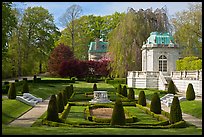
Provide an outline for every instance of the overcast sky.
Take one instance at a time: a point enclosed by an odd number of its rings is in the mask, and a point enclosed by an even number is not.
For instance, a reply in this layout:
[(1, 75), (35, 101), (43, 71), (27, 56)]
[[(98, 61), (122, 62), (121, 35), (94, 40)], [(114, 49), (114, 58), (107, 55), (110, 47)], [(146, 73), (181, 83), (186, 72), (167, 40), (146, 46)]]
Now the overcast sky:
[(90, 15), (90, 14), (103, 16), (104, 15), (110, 15), (117, 11), (118, 12), (127, 12), (128, 7), (130, 7), (136, 10), (136, 11), (140, 9), (146, 9), (151, 8), (154, 10), (157, 8), (161, 8), (165, 6), (167, 7), (169, 16), (171, 17), (176, 14), (175, 13), (180, 11), (187, 10), (190, 2), (26, 2), (22, 3), (18, 2), (15, 2), (13, 3), (17, 5), (17, 7), (25, 8), (24, 9), (28, 7), (41, 6), (49, 10), (50, 13), (53, 14), (57, 27), (61, 30), (62, 28), (59, 23), (59, 17), (65, 12), (67, 8), (74, 4), (80, 5), (81, 6), (83, 11), (82, 14), (83, 15)]

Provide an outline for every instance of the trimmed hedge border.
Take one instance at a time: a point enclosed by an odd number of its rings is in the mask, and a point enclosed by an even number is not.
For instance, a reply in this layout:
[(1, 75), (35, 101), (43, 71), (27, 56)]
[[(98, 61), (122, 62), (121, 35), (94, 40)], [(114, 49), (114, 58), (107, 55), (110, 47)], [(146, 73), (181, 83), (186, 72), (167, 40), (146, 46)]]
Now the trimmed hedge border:
[[(106, 123), (110, 124), (111, 120), (111, 118), (99, 118), (95, 116), (91, 116), (90, 111), (90, 109), (103, 108), (113, 108), (113, 105), (109, 104), (97, 104), (95, 105), (87, 106), (87, 108), (85, 108), (84, 112), (85, 116), (85, 120), (86, 119), (90, 121), (93, 121), (99, 123)], [(138, 121), (137, 117), (133, 116), (129, 116), (131, 117), (126, 118), (126, 122), (129, 123), (133, 123)], [(124, 110), (127, 115), (129, 115), (127, 110)]]

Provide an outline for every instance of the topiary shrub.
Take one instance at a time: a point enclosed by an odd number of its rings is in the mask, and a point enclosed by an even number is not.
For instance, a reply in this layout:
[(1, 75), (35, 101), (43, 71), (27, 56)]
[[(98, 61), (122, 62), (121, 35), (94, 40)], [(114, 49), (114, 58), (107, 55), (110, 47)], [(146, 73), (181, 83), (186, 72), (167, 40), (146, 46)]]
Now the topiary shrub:
[(174, 96), (171, 106), (170, 111), (170, 118), (169, 119), (171, 124), (175, 123), (182, 120), (182, 112), (180, 107), (180, 103), (178, 97), (176, 96)]
[(15, 83), (10, 83), (9, 89), (8, 92), (8, 99), (16, 99), (16, 90)]
[(122, 87), (120, 83), (117, 88), (117, 90), (118, 94), (122, 94)]
[(122, 91), (122, 95), (126, 97), (127, 97), (127, 89), (126, 85), (124, 85)]
[(138, 99), (138, 104), (143, 105), (141, 106), (146, 106), (146, 99), (145, 92), (144, 91), (140, 91)]
[(65, 107), (68, 101), (68, 92), (65, 90), (63, 90), (62, 93), (64, 104)]
[(125, 115), (124, 110), (121, 99), (119, 98), (117, 98), (114, 106), (111, 120), (111, 125), (125, 125)]
[(133, 88), (129, 88), (129, 90), (128, 99), (133, 100), (135, 100), (135, 96), (134, 89)]
[(151, 98), (150, 111), (151, 111), (157, 114), (161, 114), (161, 104), (159, 96), (157, 92), (156, 91), (153, 95), (152, 100)]
[(64, 104), (63, 93), (61, 92), (59, 92), (57, 96), (57, 100), (58, 112), (59, 113), (63, 112), (64, 108)]
[(176, 94), (176, 89), (173, 81), (171, 79), (168, 85), (168, 91), (166, 91), (170, 94)]
[(56, 97), (54, 94), (50, 96), (52, 97), (50, 98), (47, 110), (47, 114), (46, 119), (50, 121), (58, 122), (59, 121), (58, 110)]
[(95, 82), (93, 86), (93, 91), (97, 91), (97, 86)]
[(29, 93), (29, 87), (27, 81), (28, 80), (24, 80), (22, 93)]
[(191, 100), (195, 100), (195, 92), (192, 84), (190, 83), (189, 83), (187, 88), (186, 95), (186, 99), (190, 101)]

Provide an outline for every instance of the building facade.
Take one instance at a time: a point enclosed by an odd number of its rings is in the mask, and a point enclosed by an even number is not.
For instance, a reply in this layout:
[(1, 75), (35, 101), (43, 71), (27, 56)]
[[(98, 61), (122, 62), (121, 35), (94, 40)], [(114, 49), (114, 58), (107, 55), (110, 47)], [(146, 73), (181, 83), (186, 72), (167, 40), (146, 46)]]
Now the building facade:
[(202, 96), (202, 70), (188, 71), (176, 71), (176, 60), (178, 60), (180, 56), (180, 51), (179, 46), (175, 43), (174, 42), (173, 38), (169, 33), (165, 33), (151, 32), (145, 44), (144, 42), (141, 51), (142, 49), (142, 71), (128, 71), (127, 82), (128, 87), (139, 88), (153, 88), (161, 90), (167, 90), (169, 81), (172, 80), (179, 91), (180, 92), (185, 92), (189, 83), (193, 85), (195, 92), (196, 96)]
[(106, 55), (108, 46), (108, 42), (104, 42), (104, 41), (99, 39), (98, 37), (95, 41), (96, 42), (91, 42), (89, 46), (88, 55), (88, 60), (92, 60), (97, 61), (101, 59)]
[(146, 43), (144, 43), (141, 50), (142, 50), (142, 71), (156, 71), (156, 72), (160, 71), (165, 75), (170, 75), (171, 71), (175, 71), (176, 69), (176, 60), (178, 60), (180, 55), (179, 54), (179, 49), (178, 45), (174, 43), (173, 37), (168, 33), (164, 33), (152, 32), (148, 38)]

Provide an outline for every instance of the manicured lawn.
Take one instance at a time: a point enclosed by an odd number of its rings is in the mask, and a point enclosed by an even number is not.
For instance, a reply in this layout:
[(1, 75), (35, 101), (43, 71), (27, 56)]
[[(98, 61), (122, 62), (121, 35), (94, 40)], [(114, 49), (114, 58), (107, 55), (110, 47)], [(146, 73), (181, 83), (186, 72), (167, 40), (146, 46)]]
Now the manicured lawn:
[(168, 129), (144, 129), (124, 128), (83, 128), (63, 127), (43, 127), (45, 126), (39, 127), (15, 127), (3, 126), (2, 130), (2, 134), (5, 135), (50, 135), (202, 135), (202, 129), (193, 127), (184, 128)]
[[(9, 100), (3, 99), (2, 104), (2, 130), (3, 135), (9, 134), (40, 135), (202, 135), (202, 129), (193, 127), (193, 126), (185, 128), (167, 129), (147, 129), (125, 128), (96, 128), (62, 127), (50, 127), (46, 126), (32, 127), (11, 127), (4, 124), (3, 123), (7, 123), (10, 121), (9, 117), (15, 118), (19, 116), (12, 114), (16, 111), (13, 111), (16, 107), (19, 112), (17, 113), (20, 115), (28, 110), (30, 106), (27, 105), (16, 100)], [(44, 84), (36, 83), (30, 83), (29, 85), (30, 89), (30, 93), (42, 98), (46, 99), (52, 94), (56, 94), (70, 84), (68, 83), (55, 83), (51, 84), (43, 83)], [(77, 83), (73, 83), (74, 89), (76, 93), (75, 100), (81, 99), (87, 101), (92, 99), (92, 97), (89, 98), (85, 97), (85, 92), (93, 92), (92, 89), (94, 83), (89, 83), (78, 81), (75, 82)], [(69, 123), (86, 122), (84, 123), (91, 122), (84, 119), (83, 111), (86, 106), (72, 106), (66, 122)], [(138, 123), (146, 122), (151, 124), (157, 121), (149, 115), (143, 112), (139, 108), (129, 107), (125, 107), (131, 114), (135, 114), (140, 120)], [(194, 101), (190, 102), (182, 101), (181, 105), (183, 113), (185, 109), (189, 110), (189, 108), (195, 108), (187, 113), (196, 113), (202, 117), (202, 102)], [(108, 95), (110, 95), (110, 99), (114, 99), (116, 89), (112, 85), (102, 82), (97, 83), (98, 90), (104, 90), (108, 91)], [(151, 100), (151, 97), (154, 92), (159, 92), (158, 90), (144, 89), (147, 99)], [(139, 94), (140, 89), (135, 89), (136, 95), (140, 95)], [(160, 97), (167, 93), (160, 91)], [(16, 87), (20, 89), (22, 87)]]
[(2, 104), (2, 124), (7, 124), (13, 120), (20, 116), (27, 111), (33, 107), (31, 106), (30, 106), (17, 100), (9, 99), (3, 99)]
[[(29, 92), (35, 96), (43, 99), (43, 100), (48, 98), (49, 97), (53, 94), (57, 94), (58, 93), (64, 89), (65, 89), (66, 86), (71, 85), (68, 83), (53, 83), (55, 84), (51, 83), (53, 84), (45, 83), (28, 83), (29, 87), (30, 92), (29, 90)], [(19, 86), (16, 89), (18, 93), (19, 91), (19, 95), (22, 91), (22, 86), (23, 85)]]
[(181, 108), (183, 113), (191, 114), (191, 115), (196, 117), (202, 119), (202, 101), (197, 100), (191, 101), (189, 101), (185, 100), (187, 101), (182, 101), (180, 104)]

